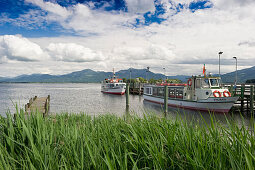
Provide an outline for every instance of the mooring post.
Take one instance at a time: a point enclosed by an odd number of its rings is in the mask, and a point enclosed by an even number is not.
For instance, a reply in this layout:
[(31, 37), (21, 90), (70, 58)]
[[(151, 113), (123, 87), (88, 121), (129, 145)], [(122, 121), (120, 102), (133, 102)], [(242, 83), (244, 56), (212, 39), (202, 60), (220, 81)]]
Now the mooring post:
[(130, 84), (128, 83), (126, 87), (126, 111), (128, 114), (129, 110), (129, 90)]
[(245, 86), (243, 83), (241, 86), (241, 113), (245, 112), (244, 111), (244, 96)]
[(164, 86), (164, 111), (165, 117), (168, 111), (168, 86)]
[(233, 85), (231, 83), (231, 87), (230, 85), (229, 90), (231, 94), (231, 96), (234, 96), (233, 91)]
[(141, 83), (139, 81), (139, 95), (141, 95)]
[(251, 85), (250, 88), (250, 112), (253, 117), (254, 115), (254, 85)]

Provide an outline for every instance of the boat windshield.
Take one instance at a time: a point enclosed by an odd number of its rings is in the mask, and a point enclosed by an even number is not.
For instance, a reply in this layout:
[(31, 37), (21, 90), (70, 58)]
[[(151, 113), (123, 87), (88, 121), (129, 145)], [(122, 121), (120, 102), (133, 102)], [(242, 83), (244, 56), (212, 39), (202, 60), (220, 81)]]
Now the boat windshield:
[(204, 79), (202, 82), (202, 88), (209, 88), (210, 87), (209, 82), (209, 80), (208, 79)]
[(211, 87), (219, 87), (219, 84), (218, 79), (210, 79), (209, 78)]
[(219, 83), (218, 79), (214, 78), (213, 79), (211, 78), (209, 79), (204, 79), (202, 82), (202, 88), (218, 87), (219, 87)]

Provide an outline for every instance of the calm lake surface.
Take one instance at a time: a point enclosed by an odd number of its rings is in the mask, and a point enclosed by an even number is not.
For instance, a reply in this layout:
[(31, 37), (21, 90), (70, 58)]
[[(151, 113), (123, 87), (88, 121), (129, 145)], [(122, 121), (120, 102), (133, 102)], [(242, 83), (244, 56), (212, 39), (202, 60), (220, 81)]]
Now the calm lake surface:
[[(30, 98), (36, 96), (41, 97), (45, 97), (49, 94), (51, 98), (50, 103), (50, 112), (55, 114), (56, 113), (68, 112), (69, 113), (85, 113), (91, 115), (97, 115), (110, 113), (115, 114), (120, 116), (125, 114), (125, 95), (121, 96), (101, 93), (101, 85), (99, 84), (68, 83), (61, 84), (36, 83), (32, 84), (28, 83), (16, 83), (10, 84), (6, 83), (0, 84), (0, 113), (3, 117), (8, 109), (13, 113), (15, 112), (15, 105), (17, 104), (19, 108), (23, 108)], [(144, 101), (142, 96), (134, 95), (130, 95), (130, 108), (131, 112), (136, 114), (141, 115), (145, 113), (154, 113), (162, 116), (162, 106), (160, 105)], [(207, 122), (210, 122), (210, 115), (207, 113), (201, 113), (188, 110), (169, 108), (168, 117), (173, 119), (179, 116), (186, 119), (196, 121), (201, 121), (201, 114)], [(216, 119), (221, 122), (225, 123), (225, 116), (236, 121), (241, 124), (242, 118), (238, 114), (232, 115), (215, 114)], [(249, 123), (249, 117), (244, 117), (244, 123), (248, 125)]]

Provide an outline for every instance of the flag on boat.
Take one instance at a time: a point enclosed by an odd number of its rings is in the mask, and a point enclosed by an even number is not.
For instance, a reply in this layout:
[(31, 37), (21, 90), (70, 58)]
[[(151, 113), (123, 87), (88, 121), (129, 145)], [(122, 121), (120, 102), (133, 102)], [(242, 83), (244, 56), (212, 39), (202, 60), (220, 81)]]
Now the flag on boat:
[(204, 63), (203, 71), (203, 75), (206, 76), (206, 70), (205, 65)]

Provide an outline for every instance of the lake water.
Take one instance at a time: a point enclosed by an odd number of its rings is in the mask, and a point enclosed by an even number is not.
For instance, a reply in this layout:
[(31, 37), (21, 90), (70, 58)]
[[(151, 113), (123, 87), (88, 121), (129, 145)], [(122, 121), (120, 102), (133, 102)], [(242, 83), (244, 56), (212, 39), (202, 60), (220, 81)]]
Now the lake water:
[[(19, 108), (24, 108), (25, 104), (34, 96), (43, 97), (50, 95), (50, 113), (60, 113), (64, 112), (73, 113), (84, 113), (92, 115), (97, 115), (110, 113), (115, 114), (120, 116), (125, 114), (125, 104), (126, 100), (125, 95), (121, 96), (101, 93), (101, 88), (100, 84), (67, 83), (58, 83), (54, 84), (42, 83), (36, 83), (32, 84), (28, 83), (18, 83), (8, 84), (0, 83), (0, 113), (3, 117), (8, 109), (13, 113), (15, 112), (15, 105), (17, 104)], [(160, 105), (144, 101), (142, 96), (134, 95), (130, 95), (130, 110), (134, 113), (141, 115), (145, 113), (154, 113), (162, 116), (162, 106)], [(171, 108), (169, 107), (168, 117), (173, 119), (179, 116), (184, 117), (189, 120), (201, 120), (201, 114), (207, 122), (210, 122), (210, 114), (202, 112), (200, 113), (188, 110), (179, 109)], [(228, 114), (227, 117), (235, 120), (240, 123), (242, 122), (241, 116), (237, 115), (232, 115)], [(225, 122), (225, 115), (221, 114), (215, 114), (216, 119), (222, 122)], [(249, 117), (244, 117), (244, 122), (248, 125), (249, 121)]]

